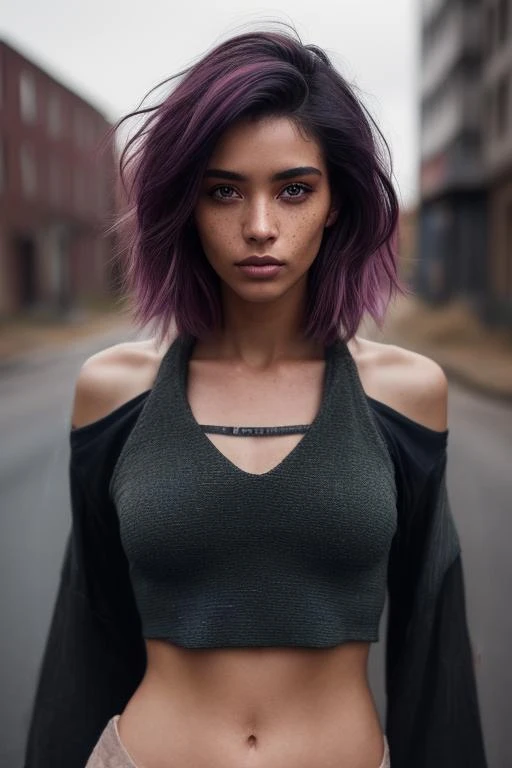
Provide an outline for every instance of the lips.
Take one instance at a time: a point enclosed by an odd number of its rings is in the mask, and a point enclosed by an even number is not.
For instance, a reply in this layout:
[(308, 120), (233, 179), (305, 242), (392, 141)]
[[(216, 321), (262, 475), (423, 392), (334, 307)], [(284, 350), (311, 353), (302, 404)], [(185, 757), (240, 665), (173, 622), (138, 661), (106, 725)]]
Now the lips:
[(238, 266), (254, 266), (277, 265), (282, 265), (282, 262), (274, 258), (269, 256), (265, 256), (261, 257), (251, 256), (237, 263)]

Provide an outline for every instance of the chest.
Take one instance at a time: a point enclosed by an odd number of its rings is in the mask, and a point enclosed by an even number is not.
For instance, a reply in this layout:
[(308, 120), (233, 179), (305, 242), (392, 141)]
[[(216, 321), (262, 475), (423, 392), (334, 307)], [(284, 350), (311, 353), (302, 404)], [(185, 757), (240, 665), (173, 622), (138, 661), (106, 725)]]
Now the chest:
[[(250, 372), (213, 362), (197, 360), (190, 362), (187, 389), (187, 398), (193, 418), (200, 425), (259, 427), (270, 427), (290, 425), (311, 425), (320, 411), (324, 387), (326, 361), (321, 360), (289, 364), (271, 372)], [(250, 474), (263, 474), (274, 468), (295, 449), (304, 437), (304, 433), (257, 436), (217, 434), (205, 431), (205, 436), (219, 452), (238, 468)]]
[(288, 574), (300, 572), (306, 562), (324, 580), (347, 569), (364, 569), (376, 567), (388, 549), (396, 527), (396, 492), (393, 476), (377, 443), (367, 439), (360, 421), (326, 407), (297, 445), (274, 468), (262, 473), (250, 473), (238, 467), (213, 444), (187, 414), (175, 414), (174, 418), (149, 418), (133, 436), (117, 467), (112, 486), (124, 546), (133, 567), (139, 572), (157, 571), (162, 582), (199, 578), (201, 574), (224, 572), (230, 562), (237, 562), (245, 577), (252, 573), (256, 582), (262, 579), (263, 562)]
[[(382, 562), (396, 527), (396, 492), (392, 462), (370, 415), (366, 400), (350, 360), (342, 351), (315, 365), (281, 373), (278, 377), (249, 378), (235, 371), (224, 377), (211, 367), (200, 376), (192, 363), (187, 376), (184, 361), (170, 358), (121, 454), (111, 481), (111, 493), (118, 512), (122, 540), (133, 567), (142, 573), (155, 568), (160, 580), (198, 579), (200, 573), (225, 572), (227, 553), (239, 559), (243, 552), (243, 574), (253, 573), (255, 585), (261, 581), (264, 562), (281, 573), (294, 573), (306, 563), (329, 581), (333, 569), (373, 567)], [(306, 434), (292, 436), (295, 445), (284, 445), (282, 437), (226, 437), (216, 446), (202, 428), (209, 423), (226, 426), (271, 426), (291, 424), (309, 424)]]
[(364, 455), (353, 456), (342, 436), (337, 441), (322, 428), (305, 435), (303, 440), (275, 469), (263, 474), (248, 474), (229, 464), (224, 457), (198, 435), (185, 444), (178, 435), (169, 435), (151, 451), (141, 442), (122, 464), (115, 480), (114, 495), (124, 547), (133, 565), (143, 571), (156, 569), (164, 581), (225, 569), (231, 558), (243, 563), (244, 572), (256, 573), (262, 566), (262, 558), (267, 557), (269, 562), (287, 564), (289, 573), (300, 570), (306, 562), (326, 577), (343, 568), (364, 568), (379, 562), (388, 548), (396, 527), (395, 487), (388, 470), (371, 449)]

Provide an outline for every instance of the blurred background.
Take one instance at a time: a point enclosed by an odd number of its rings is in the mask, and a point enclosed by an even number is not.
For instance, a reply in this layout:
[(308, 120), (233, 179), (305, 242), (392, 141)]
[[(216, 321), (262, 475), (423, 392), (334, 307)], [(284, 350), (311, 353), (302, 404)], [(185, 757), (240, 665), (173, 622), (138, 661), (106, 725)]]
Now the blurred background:
[[(198, 1), (188, 8), (157, 0), (135, 1), (14, 0), (3, 4), (0, 20), (0, 441), (0, 768), (20, 768), (38, 670), (51, 614), (70, 517), (67, 481), (69, 415), (76, 375), (85, 358), (107, 345), (136, 337), (119, 292), (119, 270), (113, 257), (117, 242), (107, 231), (119, 206), (116, 162), (128, 132), (107, 140), (108, 127), (137, 106), (151, 88), (192, 62), (216, 42), (247, 24), (270, 18), (293, 23), (303, 39), (326, 49), (375, 117), (392, 150), (395, 185), (401, 202), (400, 270), (415, 295), (392, 305), (383, 330), (366, 323), (360, 332), (381, 341), (398, 344), (430, 356), (442, 365), (450, 380), (449, 492), (463, 547), (468, 612), (490, 768), (511, 768), (512, 750), (509, 721), (512, 714), (512, 621), (510, 608), (512, 517), (510, 469), (512, 448), (512, 0), (341, 0), (337, 3), (282, 0), (277, 7), (262, 7), (251, 0)], [(384, 709), (382, 643), (372, 653), (372, 683), (381, 713)]]

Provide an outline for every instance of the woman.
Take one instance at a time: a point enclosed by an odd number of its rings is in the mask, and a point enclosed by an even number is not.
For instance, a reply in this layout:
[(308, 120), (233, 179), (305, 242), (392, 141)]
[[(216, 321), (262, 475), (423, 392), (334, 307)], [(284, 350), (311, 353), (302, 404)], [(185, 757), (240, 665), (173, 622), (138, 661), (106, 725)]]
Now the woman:
[[(435, 362), (409, 351), (359, 338), (356, 332), (365, 311), (380, 323), (390, 297), (400, 288), (392, 245), (397, 222), (397, 201), (365, 109), (321, 50), (303, 45), (292, 35), (272, 32), (242, 35), (224, 42), (191, 68), (132, 140), (130, 278), (138, 321), (155, 323), (155, 339), (117, 345), (87, 360), (78, 379), (73, 414), (71, 466), (73, 526), (37, 694), (27, 752), (27, 766), (178, 768), (422, 768), (485, 766), (466, 620), (459, 549), (445, 491), (447, 383)], [(385, 737), (366, 678), (370, 644), (376, 641), (387, 583), (390, 599), (387, 658), (388, 707)]]

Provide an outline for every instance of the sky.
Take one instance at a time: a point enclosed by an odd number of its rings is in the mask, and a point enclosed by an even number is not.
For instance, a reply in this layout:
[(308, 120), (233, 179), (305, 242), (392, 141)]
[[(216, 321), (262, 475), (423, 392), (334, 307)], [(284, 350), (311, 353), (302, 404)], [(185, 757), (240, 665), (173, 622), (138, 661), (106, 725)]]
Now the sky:
[(272, 19), (292, 23), (305, 43), (313, 43), (325, 49), (343, 75), (358, 88), (359, 95), (377, 122), (391, 149), (395, 186), (402, 206), (414, 205), (418, 194), (418, 107), (417, 94), (418, 72), (418, 0), (280, 0), (276, 5), (262, 5), (252, 0), (217, 0), (174, 3), (170, 0), (6, 0), (0, 0), (0, 37), (102, 111), (109, 121), (115, 121), (137, 107), (149, 90), (166, 78), (190, 64), (218, 42), (253, 25)]

